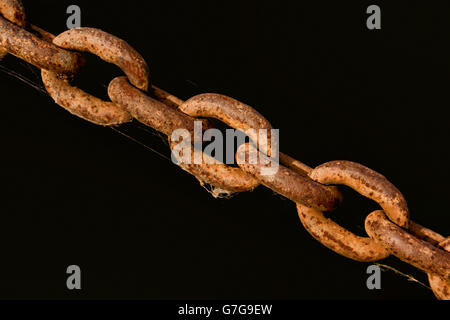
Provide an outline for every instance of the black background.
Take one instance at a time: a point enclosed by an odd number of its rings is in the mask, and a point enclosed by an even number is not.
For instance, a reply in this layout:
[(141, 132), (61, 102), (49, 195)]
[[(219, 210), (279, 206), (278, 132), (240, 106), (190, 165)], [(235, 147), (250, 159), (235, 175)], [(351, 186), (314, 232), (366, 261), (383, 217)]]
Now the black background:
[[(318, 243), (302, 228), (293, 203), (262, 187), (229, 200), (215, 200), (190, 176), (165, 159), (110, 129), (96, 126), (75, 117), (53, 103), (51, 98), (1, 71), (1, 176), (0, 237), (1, 243), (0, 298), (209, 299), (434, 299), (432, 291), (391, 272), (382, 273), (382, 291), (369, 291), (366, 286), (366, 264), (351, 261), (330, 251)], [(448, 42), (450, 3), (442, 1), (349, 2), (337, 1), (307, 3), (302, 2), (246, 1), (206, 2), (130, 1), (24, 1), (29, 21), (55, 34), (66, 31), (67, 5), (78, 4), (82, 10), (82, 26), (100, 28), (126, 40), (142, 54), (150, 66), (152, 82), (184, 99), (200, 93), (215, 92), (231, 96), (256, 108), (280, 131), (282, 151), (312, 166), (339, 159), (359, 162), (387, 176), (405, 195), (415, 221), (444, 234), (449, 231), (448, 198), (448, 120), (447, 116), (450, 57)], [(345, 202), (332, 216), (336, 222), (363, 236), (364, 219), (377, 205), (344, 188)], [(96, 58), (91, 58), (76, 83), (82, 88), (104, 99), (109, 81), (122, 72)], [(122, 130), (168, 156), (168, 148), (161, 139), (132, 126), (126, 126)], [(9, 55), (0, 65), (20, 73), (40, 84), (38, 70)], [(73, 263), (82, 267), (82, 291), (71, 292), (66, 289), (66, 268)], [(369, 31), (366, 27), (366, 7), (376, 3), (382, 8), (382, 30)], [(427, 283), (425, 274), (393, 258), (382, 261)]]

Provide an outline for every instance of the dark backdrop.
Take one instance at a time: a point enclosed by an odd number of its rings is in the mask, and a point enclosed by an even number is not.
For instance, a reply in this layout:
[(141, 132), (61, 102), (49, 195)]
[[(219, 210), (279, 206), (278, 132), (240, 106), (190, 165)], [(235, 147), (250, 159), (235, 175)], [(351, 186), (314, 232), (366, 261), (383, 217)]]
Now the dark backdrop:
[[(259, 298), (292, 299), (329, 298), (400, 299), (433, 298), (431, 291), (392, 272), (382, 273), (382, 291), (369, 291), (366, 287), (366, 265), (339, 256), (319, 244), (302, 228), (293, 203), (262, 187), (229, 200), (214, 200), (193, 178), (164, 158), (110, 129), (96, 126), (70, 115), (45, 95), (4, 72), (0, 72), (2, 118), (1, 133), (0, 298), (133, 298), (138, 299)], [(41, 1), (24, 1), (30, 22), (56, 34), (66, 30), (66, 6), (76, 3), (82, 8), (82, 26), (100, 28), (126, 40), (142, 54), (150, 66), (152, 79), (155, 84), (185, 99), (205, 91), (226, 94), (255, 107), (281, 132), (281, 150), (313, 167), (338, 158), (359, 162), (387, 176), (406, 196), (414, 220), (444, 234), (449, 231), (448, 198), (449, 161), (447, 109), (450, 68), (448, 2), (403, 1), (354, 3), (339, 1), (308, 3), (300, 2), (248, 1), (199, 3), (160, 1)], [(344, 188), (344, 206), (330, 216), (342, 225), (364, 236), (364, 219), (377, 205)], [(109, 80), (122, 72), (92, 56), (77, 82), (80, 87), (104, 99)], [(169, 152), (162, 139), (132, 125), (120, 129), (167, 156)], [(38, 71), (9, 56), (0, 65), (24, 75), (41, 86)], [(73, 264), (82, 267), (82, 292), (69, 292), (66, 288), (66, 267)], [(370, 31), (366, 28), (366, 7), (376, 3), (382, 8), (382, 30)], [(427, 283), (425, 274), (390, 257), (384, 263)]]

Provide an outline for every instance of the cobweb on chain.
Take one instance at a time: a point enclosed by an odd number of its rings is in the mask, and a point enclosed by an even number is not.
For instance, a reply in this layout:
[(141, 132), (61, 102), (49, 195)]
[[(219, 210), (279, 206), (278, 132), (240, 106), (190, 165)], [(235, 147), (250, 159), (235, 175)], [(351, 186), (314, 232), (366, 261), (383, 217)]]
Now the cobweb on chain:
[[(50, 96), (41, 82), (40, 76), (36, 70), (28, 64), (21, 62), (21, 65), (26, 67), (34, 77), (34, 80), (0, 64), (0, 71), (28, 85), (39, 92), (47, 96)], [(139, 139), (128, 134), (118, 126), (111, 126), (110, 129), (131, 141), (156, 154), (166, 160), (172, 162), (172, 160), (166, 155), (158, 151)], [(203, 188), (216, 199), (229, 199), (233, 197), (235, 193), (214, 186), (198, 179), (201, 187)], [(168, 146), (167, 137), (160, 133), (154, 130), (151, 130), (147, 127), (137, 124), (135, 128), (157, 137), (166, 145)], [(104, 84), (103, 87), (108, 88)]]
[[(21, 63), (34, 75), (35, 81), (0, 64), (0, 71), (12, 77), (17, 79), (33, 88), (43, 94), (49, 96), (48, 92), (40, 82), (40, 77), (36, 70), (27, 64)], [(214, 186), (198, 179), (201, 187), (202, 187), (216, 199), (229, 199), (233, 197), (234, 193)], [(115, 132), (121, 135), (127, 139), (135, 143), (156, 154), (166, 160), (172, 162), (170, 158), (151, 147), (137, 138), (131, 136), (118, 127), (108, 127)], [(431, 290), (431, 288), (417, 279), (390, 266), (378, 263), (375, 264), (383, 271), (391, 271), (400, 276), (408, 281), (416, 283), (427, 289)], [(158, 132), (150, 130), (146, 127), (141, 126), (137, 126), (137, 128), (160, 138), (167, 144), (167, 138)]]

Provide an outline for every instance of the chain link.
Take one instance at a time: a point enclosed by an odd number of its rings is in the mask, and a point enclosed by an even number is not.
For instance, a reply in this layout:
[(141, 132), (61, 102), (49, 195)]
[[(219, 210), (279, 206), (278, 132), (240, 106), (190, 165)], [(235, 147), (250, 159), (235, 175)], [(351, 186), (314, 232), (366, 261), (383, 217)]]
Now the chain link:
[[(230, 167), (213, 159), (205, 164), (178, 164), (185, 170), (192, 174), (203, 184), (210, 184), (216, 188), (216, 194), (251, 191), (262, 184), (296, 203), (300, 220), (308, 232), (325, 246), (346, 257), (359, 261), (376, 261), (393, 255), (427, 273), (433, 291), (438, 299), (450, 300), (450, 239), (410, 221), (407, 204), (401, 192), (382, 175), (357, 163), (342, 161), (329, 162), (314, 169), (280, 152), (280, 169), (272, 175), (261, 175), (264, 161), (254, 164), (246, 162), (251, 151), (258, 153), (260, 159), (270, 160), (273, 145), (268, 142), (263, 146), (257, 135), (248, 134), (254, 144), (247, 143), (239, 147), (236, 156), (239, 168)], [(270, 123), (253, 108), (229, 97), (215, 94), (203, 94), (184, 101), (150, 84), (148, 67), (142, 56), (124, 41), (99, 29), (85, 28), (72, 29), (56, 36), (25, 22), (25, 11), (20, 0), (0, 0), (0, 60), (9, 53), (41, 69), (43, 81), (48, 92), (55, 102), (73, 114), (98, 125), (109, 126), (121, 124), (134, 119), (161, 132), (170, 137), (175, 129), (185, 129), (194, 134), (194, 121), (202, 121), (204, 128), (211, 128), (210, 121), (195, 119), (199, 117), (215, 118), (234, 128), (244, 131), (248, 129), (272, 129)], [(326, 218), (322, 212), (336, 209), (342, 201), (342, 196), (336, 185), (347, 185), (364, 196), (377, 202), (383, 210), (371, 213), (366, 219), (366, 231), (370, 237), (359, 237)], [(113, 79), (108, 88), (108, 94), (112, 102), (103, 101), (71, 86), (69, 76), (75, 76), (85, 62), (80, 52), (90, 52), (122, 69), (126, 76)], [(190, 157), (204, 159), (209, 157), (201, 151), (194, 148)], [(174, 142), (169, 138), (172, 149)]]
[[(436, 297), (441, 300), (450, 300), (450, 282), (448, 279), (446, 280), (438, 275), (432, 273), (428, 273), (429, 282), (432, 289)], [(440, 247), (445, 251), (450, 253), (450, 237), (440, 243), (439, 246)]]
[[(11, 22), (21, 27), (25, 27), (26, 23), (25, 21), (26, 19), (24, 6), (20, 0), (5, 0), (0, 2), (0, 16), (2, 16)], [(5, 47), (0, 46), (0, 61), (7, 55), (8, 51)]]

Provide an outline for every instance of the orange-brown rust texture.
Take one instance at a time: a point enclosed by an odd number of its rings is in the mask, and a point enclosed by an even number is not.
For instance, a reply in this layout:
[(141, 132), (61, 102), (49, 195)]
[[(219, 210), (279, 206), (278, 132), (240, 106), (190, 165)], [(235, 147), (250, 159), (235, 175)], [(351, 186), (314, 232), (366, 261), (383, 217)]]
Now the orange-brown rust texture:
[(412, 265), (428, 273), (436, 274), (447, 281), (450, 280), (450, 253), (447, 252), (425, 241), (419, 239), (390, 221), (383, 211), (376, 211), (369, 215), (366, 220), (365, 226), (366, 230), (370, 237), (380, 243), (388, 249), (390, 253), (403, 261)]
[[(245, 133), (266, 152), (271, 153), (271, 131), (272, 127), (268, 121), (259, 113), (251, 107), (235, 99), (219, 94), (200, 94), (182, 103), (179, 107), (180, 111), (192, 117), (199, 117), (214, 118), (219, 120), (231, 127)], [(232, 168), (221, 163), (219, 164), (206, 164), (202, 165), (192, 164), (180, 164), (184, 169), (205, 181), (215, 186), (234, 192), (242, 192), (252, 190), (259, 185), (258, 180), (238, 168)], [(259, 139), (260, 129), (267, 130), (267, 140)], [(192, 158), (200, 151), (192, 150)], [(203, 154), (207, 161), (212, 161), (209, 157)]]
[[(309, 177), (315, 181), (328, 185), (337, 184), (341, 184), (349, 186), (361, 194), (378, 202), (384, 208), (390, 212), (390, 217), (395, 221), (403, 226), (407, 226), (409, 221), (409, 212), (404, 199), (400, 192), (383, 176), (361, 165), (352, 162), (344, 161), (335, 161), (324, 164), (309, 172)], [(349, 258), (359, 261), (375, 261), (387, 257), (390, 253), (383, 244), (378, 243), (374, 240), (366, 237), (360, 237), (355, 235), (324, 216), (322, 212), (305, 207), (301, 202), (298, 202), (297, 209), (302, 223), (311, 235), (327, 247), (336, 252)]]
[(272, 129), (272, 127), (268, 121), (259, 113), (251, 107), (235, 99), (219, 94), (201, 94), (189, 99), (180, 106), (181, 111), (193, 117), (208, 117), (217, 119), (223, 122), (233, 128), (243, 131), (250, 129)]
[(445, 241), (445, 237), (439, 234), (434, 231), (424, 227), (412, 221), (410, 221), (409, 226), (409, 232), (420, 239), (428, 242), (434, 245), (438, 245)]
[[(32, 24), (28, 24), (28, 28), (34, 33), (40, 37), (40, 39), (41, 39), (50, 43), (52, 43), (55, 36), (49, 32), (48, 32), (45, 30)], [(82, 61), (84, 65), (84, 60), (82, 60)]]
[[(446, 280), (442, 278), (435, 274), (434, 274), (429, 273), (428, 276), (430, 285), (436, 297), (441, 300), (450, 300), (450, 280)], [(442, 249), (450, 253), (450, 237), (442, 241), (439, 245)]]
[(61, 106), (74, 115), (98, 125), (109, 126), (116, 125), (131, 121), (132, 117), (128, 112), (121, 107), (111, 102), (106, 102), (91, 95), (77, 88), (70, 85), (67, 79), (59, 76), (55, 73), (50, 71), (42, 70), (41, 74), (43, 82), (48, 92), (57, 104)]
[[(132, 84), (142, 90), (147, 90), (149, 85), (149, 77), (148, 67), (146, 63), (140, 55), (130, 46), (124, 41), (98, 29), (86, 28), (80, 28), (67, 31), (54, 38), (53, 43), (64, 48), (68, 49), (91, 52), (108, 62), (115, 64), (123, 70)], [(49, 93), (57, 103), (72, 113), (95, 124), (107, 126), (122, 124), (131, 120), (133, 116), (121, 106), (110, 102), (103, 101), (75, 87), (70, 86), (67, 80), (60, 77), (55, 73), (43, 70), (42, 75), (43, 81)]]
[(54, 44), (63, 48), (73, 50), (91, 53), (110, 63), (117, 65), (127, 76), (131, 84), (142, 90), (147, 91), (149, 86), (149, 69), (143, 57), (125, 41), (101, 30), (92, 28), (75, 28), (67, 31), (57, 36), (53, 41)]
[(307, 176), (311, 173), (313, 169), (305, 164), (287, 155), (280, 152), (279, 155), (281, 165), (282, 164), (288, 168), (293, 170), (297, 173), (303, 176)]
[(150, 89), (150, 95), (154, 97), (157, 100), (172, 108), (177, 109), (184, 101), (181, 99), (153, 85), (152, 85)]
[(126, 110), (135, 118), (142, 123), (155, 129), (165, 134), (170, 137), (175, 130), (180, 129), (185, 129), (191, 132), (194, 130), (194, 123), (195, 119), (187, 115), (167, 106), (167, 105), (148, 96), (131, 85), (129, 83), (126, 77), (119, 77), (112, 80), (108, 88), (108, 92), (109, 96), (112, 101)]
[[(184, 102), (179, 108), (179, 110), (193, 117), (201, 117), (214, 118), (219, 120), (231, 127), (248, 134), (249, 138), (258, 145), (261, 150), (270, 154), (271, 152), (271, 133), (272, 125), (262, 115), (253, 108), (235, 99), (223, 95), (210, 93), (198, 95)], [(267, 129), (267, 141), (262, 141), (259, 138), (259, 129)]]
[(0, 0), (0, 15), (1, 15), (8, 20), (13, 23), (20, 27), (24, 28), (26, 25), (26, 19), (25, 8), (20, 0)]
[[(0, 15), (1, 15), (8, 20), (13, 23), (20, 27), (24, 28), (26, 25), (26, 18), (24, 6), (20, 0), (0, 0)], [(0, 46), (0, 61), (7, 55), (8, 51), (4, 48)]]
[[(203, 152), (192, 147), (190, 148), (191, 154), (189, 155), (190, 159), (190, 164), (182, 160), (185, 156), (181, 151), (179, 155), (177, 152), (173, 152), (173, 156), (177, 161), (179, 166), (197, 178), (200, 182), (209, 184), (215, 187), (232, 193), (252, 191), (261, 184), (255, 178), (238, 168), (231, 167), (220, 162), (203, 153)], [(177, 142), (169, 138), (169, 143), (172, 151)], [(197, 158), (203, 159), (203, 164), (195, 164), (193, 160)]]
[(58, 47), (50, 43), (19, 27), (0, 16), (0, 47), (5, 48), (8, 52), (37, 67), (43, 69), (51, 70), (58, 73), (72, 75), (77, 73), (82, 64), (81, 54), (68, 51)]
[(300, 203), (308, 207), (324, 211), (330, 211), (335, 209), (342, 203), (342, 195), (336, 187), (325, 186), (312, 180), (311, 179), (292, 170), (280, 165), (278, 169), (273, 174), (265, 175), (261, 173), (270, 166), (270, 159), (262, 153), (258, 153), (259, 160), (255, 164), (249, 161), (250, 154), (256, 152), (255, 147), (251, 144), (247, 143), (239, 147), (236, 157), (240, 168), (254, 177), (267, 187), (289, 199), (297, 203)]
[(382, 175), (360, 164), (348, 161), (333, 161), (317, 167), (310, 175), (311, 179), (326, 185), (335, 184), (342, 184), (351, 187), (362, 195), (375, 201), (379, 204), (386, 214), (393, 222), (402, 227), (408, 228), (409, 218), (409, 210), (406, 202), (403, 196), (399, 190)]
[(317, 240), (325, 246), (335, 252), (341, 255), (354, 260), (362, 262), (370, 262), (384, 259), (390, 255), (389, 251), (382, 245), (367, 237), (359, 237), (340, 226), (330, 219), (326, 218), (322, 212), (297, 204), (297, 208), (300, 219), (306, 230)]
[[(135, 118), (139, 121), (167, 135), (172, 149), (177, 143), (177, 141), (172, 141), (172, 134), (175, 130), (182, 129), (188, 130), (191, 134), (191, 144), (194, 128), (194, 123), (195, 119), (173, 108), (177, 104), (183, 101), (158, 88), (150, 90), (156, 97), (156, 99), (149, 97), (129, 84), (126, 77), (118, 77), (111, 82), (108, 89), (109, 96), (112, 101), (126, 110)], [(258, 181), (243, 172), (239, 169), (230, 167), (213, 159), (205, 154), (201, 150), (197, 150), (190, 144), (190, 148), (189, 163), (183, 160), (185, 155), (173, 153), (180, 167), (196, 177), (200, 181), (228, 192), (243, 192), (253, 190), (259, 185)], [(202, 159), (204, 163), (200, 164), (193, 164), (196, 158)], [(204, 128), (208, 128), (210, 124), (203, 120)]]
[(0, 62), (8, 53), (8, 51), (0, 46)]

